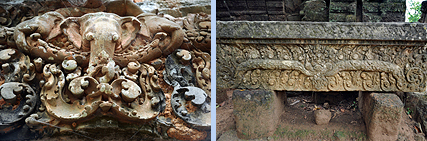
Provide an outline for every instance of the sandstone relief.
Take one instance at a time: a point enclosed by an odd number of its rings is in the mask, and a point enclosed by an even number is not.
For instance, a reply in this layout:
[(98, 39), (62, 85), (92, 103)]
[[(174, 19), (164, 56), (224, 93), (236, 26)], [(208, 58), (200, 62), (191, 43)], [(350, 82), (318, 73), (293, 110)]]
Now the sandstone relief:
[[(115, 3), (89, 3), (94, 5), (85, 4), (83, 8), (61, 8), (19, 23), (16, 27), (0, 27), (0, 60), (1, 64), (0, 99), (0, 124), (1, 134), (6, 134), (21, 126), (27, 126), (34, 132), (50, 135), (60, 133), (91, 130), (98, 128), (123, 128), (139, 131), (144, 127), (144, 131), (157, 138), (173, 138), (183, 140), (200, 140), (209, 137), (210, 131), (210, 15), (205, 13), (189, 14), (185, 17), (173, 17), (168, 15), (148, 13), (126, 9), (139, 7), (132, 3), (123, 10), (113, 9)], [(116, 127), (94, 124), (107, 119), (110, 124), (117, 123)]]
[[(280, 25), (276, 23), (264, 23), (260, 22), (246, 23), (241, 22), (244, 24), (267, 27), (266, 25), (270, 25), (275, 29), (281, 30), (289, 26), (300, 27), (304, 29), (297, 28), (279, 31), (265, 35), (246, 37), (252, 33), (260, 33), (255, 30), (249, 32), (243, 28), (233, 32), (220, 31), (219, 40), (217, 46), (218, 60), (218, 87), (225, 88), (264, 89), (294, 91), (385, 91), (390, 92), (394, 91), (417, 92), (425, 91), (426, 85), (426, 70), (427, 52), (425, 42), (410, 40), (410, 35), (390, 40), (396, 36), (402, 36), (397, 28), (386, 29), (386, 26), (349, 24), (321, 23), (314, 24), (312, 28), (304, 28), (306, 23), (284, 23)], [(346, 40), (336, 41), (336, 37), (351, 30), (356, 27), (360, 28), (359, 32), (366, 32), (366, 34), (357, 35), (347, 34), (345, 38), (355, 38)], [(313, 28), (312, 32), (324, 35), (315, 37), (310, 34), (303, 35), (297, 33)], [(337, 34), (318, 32), (324, 27), (329, 28), (333, 31), (342, 32)], [(222, 23), (226, 29), (241, 23)], [(382, 31), (378, 30), (373, 33), (369, 29), (383, 27)], [(416, 40), (422, 40), (422, 31)], [(400, 29), (409, 28), (407, 26), (400, 26)], [(382, 33), (390, 33), (388, 38)], [(269, 29), (261, 31), (266, 33)], [(288, 38), (295, 36), (294, 40)], [(423, 28), (420, 26), (412, 29)], [(362, 26), (366, 26), (366, 31)]]
[[(234, 48), (234, 53), (223, 60), (229, 60), (233, 57), (238, 56), (245, 61), (229, 63), (238, 64), (233, 74), (223, 71), (219, 71), (223, 74), (229, 76), (244, 76), (238, 80), (228, 81), (234, 84), (232, 87), (257, 88), (298, 91), (310, 90), (321, 91), (423, 91), (425, 88), (425, 75), (423, 70), (426, 70), (426, 53), (425, 47), (419, 48), (408, 48), (400, 46), (362, 46), (348, 45), (336, 46), (314, 45), (256, 45), (258, 46), (246, 45), (243, 47), (234, 47), (227, 45), (220, 45), (220, 53), (230, 52)], [(421, 53), (416, 55), (412, 53)]]

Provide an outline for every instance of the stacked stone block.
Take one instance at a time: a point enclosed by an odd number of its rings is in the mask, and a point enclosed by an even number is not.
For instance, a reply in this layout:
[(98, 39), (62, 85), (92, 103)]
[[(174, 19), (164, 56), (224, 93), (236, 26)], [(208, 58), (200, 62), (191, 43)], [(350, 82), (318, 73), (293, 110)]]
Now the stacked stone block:
[(356, 17), (357, 1), (355, 0), (332, 0), (330, 1), (329, 10), (329, 21), (332, 22), (354, 22), (357, 20)]
[(265, 0), (245, 0), (247, 1), (247, 5), (248, 11), (251, 17), (251, 20), (256, 21), (267, 21), (269, 17), (268, 16), (266, 7), (266, 3)]
[(329, 11), (328, 10), (328, 6), (325, 0), (312, 0), (304, 2), (304, 6), (303, 9), (300, 13), (300, 14), (304, 15), (302, 19), (304, 21), (311, 21), (322, 22), (326, 22), (330, 19), (328, 19), (328, 15)]
[(385, 1), (377, 0), (364, 0), (363, 3), (363, 22), (404, 22), (405, 20), (405, 11), (406, 7), (405, 0), (383, 0)]
[(369, 1), (365, 0), (363, 3), (363, 22), (381, 22), (382, 20), (380, 9), (380, 2), (378, 1)]
[(301, 17), (299, 13), (301, 9), (303, 0), (217, 0), (217, 19), (221, 21), (300, 21)]

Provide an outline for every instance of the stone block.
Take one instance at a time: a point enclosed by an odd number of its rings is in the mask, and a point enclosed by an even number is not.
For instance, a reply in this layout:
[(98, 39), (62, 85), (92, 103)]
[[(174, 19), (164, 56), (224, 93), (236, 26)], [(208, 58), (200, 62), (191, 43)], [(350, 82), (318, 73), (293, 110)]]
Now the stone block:
[(332, 2), (330, 3), (329, 12), (334, 13), (356, 13), (356, 2)]
[(277, 127), (275, 126), (279, 123), (279, 118), (284, 106), (284, 100), (286, 96), (285, 94), (276, 94), (276, 92), (269, 90), (234, 90), (232, 98), (233, 104), (233, 112), (236, 122), (236, 126), (237, 136), (242, 139), (252, 139), (265, 137), (273, 135)]
[(368, 13), (378, 13), (379, 11), (379, 3), (377, 2), (364, 2), (363, 5), (363, 12)]
[(328, 110), (316, 110), (315, 112), (314, 110), (315, 122), (318, 125), (323, 125), (328, 124), (331, 118), (331, 112)]
[(330, 0), (330, 2), (347, 2), (351, 3), (352, 2), (356, 2), (356, 0)]
[(261, 15), (251, 15), (252, 20), (255, 21), (267, 21), (269, 18), (267, 14), (263, 14)]
[(287, 20), (287, 16), (285, 15), (269, 15), (268, 18), (269, 16), (269, 21), (286, 21)]
[(382, 20), (382, 18), (379, 13), (363, 13), (363, 22), (381, 22)]
[(222, 18), (223, 17), (230, 17), (231, 16), (229, 12), (227, 11), (222, 11), (220, 12), (216, 12), (216, 14), (217, 16)]
[(401, 13), (405, 13), (406, 8), (406, 4), (404, 2), (402, 3), (381, 3), (380, 6), (380, 11), (383, 13), (397, 12)]
[(236, 18), (232, 17), (222, 17), (218, 20), (221, 21), (232, 21)]
[(247, 0), (247, 3), (248, 9), (253, 10), (253, 9), (257, 9), (261, 8), (265, 10), (266, 6), (266, 4), (265, 0)]
[(228, 12), (231, 14), (229, 15), (235, 16), (239, 16), (246, 15), (249, 13), (245, 10), (243, 11), (232, 11)]
[(305, 16), (301, 19), (304, 21), (314, 21), (321, 22), (328, 21), (328, 12), (326, 2), (323, 0), (312, 0), (304, 3), (303, 13), (301, 13)]
[(362, 3), (371, 2), (378, 2), (379, 3), (384, 1), (382, 0), (362, 0)]
[(232, 1), (226, 1), (226, 3), (229, 9), (233, 11), (243, 11), (247, 9), (247, 5), (246, 0), (234, 0)]
[(362, 112), (366, 127), (367, 137), (368, 135), (369, 140), (396, 140), (398, 137), (399, 127), (400, 121), (402, 117), (403, 107), (403, 103), (397, 95), (393, 93), (370, 93), (366, 92), (368, 93), (363, 93), (363, 104), (362, 108), (363, 108)]
[(226, 3), (223, 2), (225, 1), (216, 0), (216, 11), (219, 12), (228, 11), (228, 9)]
[(356, 20), (356, 16), (355, 14), (347, 13), (329, 13), (329, 21), (332, 22), (355, 22)]
[(303, 2), (303, 0), (284, 0), (284, 5), (286, 9), (284, 9), (288, 12), (286, 13), (292, 13), (299, 12), (301, 9), (302, 8), (301, 5)]
[(267, 12), (266, 10), (248, 10), (245, 12), (249, 15), (261, 15), (265, 14), (266, 16)]
[(301, 21), (302, 17), (299, 15), (289, 15), (288, 17), (287, 15), (287, 20), (290, 21)]
[(384, 3), (401, 3), (405, 4), (406, 0), (383, 0)]
[(283, 1), (268, 1), (266, 2), (267, 10), (268, 14), (272, 14), (276, 15), (280, 14), (284, 14), (286, 13), (285, 10)]
[(392, 13), (390, 12), (388, 13), (383, 13), (381, 14), (382, 20), (381, 22), (404, 22), (405, 20), (405, 12)]
[(236, 16), (235, 20), (238, 21), (251, 21), (252, 19), (250, 15), (242, 15), (240, 16)]

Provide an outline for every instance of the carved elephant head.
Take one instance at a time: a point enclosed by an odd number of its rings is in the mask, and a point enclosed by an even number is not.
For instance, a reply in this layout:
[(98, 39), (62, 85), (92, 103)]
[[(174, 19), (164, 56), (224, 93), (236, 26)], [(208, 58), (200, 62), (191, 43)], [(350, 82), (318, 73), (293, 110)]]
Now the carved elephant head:
[(141, 29), (141, 24), (139, 20), (133, 17), (121, 17), (117, 15), (112, 13), (107, 13), (100, 12), (96, 13), (92, 13), (86, 14), (81, 17), (70, 17), (66, 19), (61, 23), (59, 27), (65, 35), (67, 35), (69, 40), (78, 48), (84, 51), (91, 51), (89, 65), (93, 65), (101, 63), (107, 63), (106, 60), (113, 58), (115, 50), (129, 46), (132, 40), (135, 39), (136, 35)]

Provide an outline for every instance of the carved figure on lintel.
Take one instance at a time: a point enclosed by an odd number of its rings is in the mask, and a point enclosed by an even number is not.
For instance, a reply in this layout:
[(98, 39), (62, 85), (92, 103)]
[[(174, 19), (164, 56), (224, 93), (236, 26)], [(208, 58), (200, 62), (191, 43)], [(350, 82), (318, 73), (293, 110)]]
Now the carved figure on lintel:
[[(148, 13), (144, 13), (136, 4), (129, 0), (106, 1), (98, 0), (86, 0), (79, 3), (69, 3), (80, 7), (63, 8), (52, 11), (25, 21), (13, 28), (13, 33), (7, 32), (12, 37), (0, 42), (4, 46), (0, 51), (6, 57), (0, 58), (4, 70), (11, 70), (2, 72), (7, 84), (0, 85), (1, 89), (26, 89), (22, 94), (15, 93), (18, 96), (31, 98), (34, 103), (21, 104), (26, 112), (19, 117), (19, 121), (25, 120), (26, 124), (35, 131), (54, 133), (59, 131), (44, 129), (47, 122), (52, 130), (60, 126), (59, 132), (68, 132), (93, 128), (92, 121), (107, 117), (116, 119), (120, 124), (151, 126), (156, 129), (147, 131), (161, 138), (174, 138), (184, 140), (193, 140), (207, 138), (210, 127), (210, 15), (204, 14), (191, 14), (186, 17), (176, 18), (167, 15)], [(163, 73), (170, 70), (170, 65), (177, 65), (189, 69), (184, 75), (191, 76), (191, 85), (177, 87), (165, 81), (175, 82), (182, 81), (180, 77), (175, 77), (173, 73)], [(1, 92), (1, 98), (13, 99), (11, 94)], [(19, 105), (16, 101), (8, 100), (12, 104)], [(16, 81), (23, 84), (11, 84)], [(9, 32), (11, 29), (0, 30)], [(35, 85), (25, 85), (33, 82)], [(2, 49), (12, 47), (16, 49)], [(176, 61), (169, 63), (171, 59)]]

